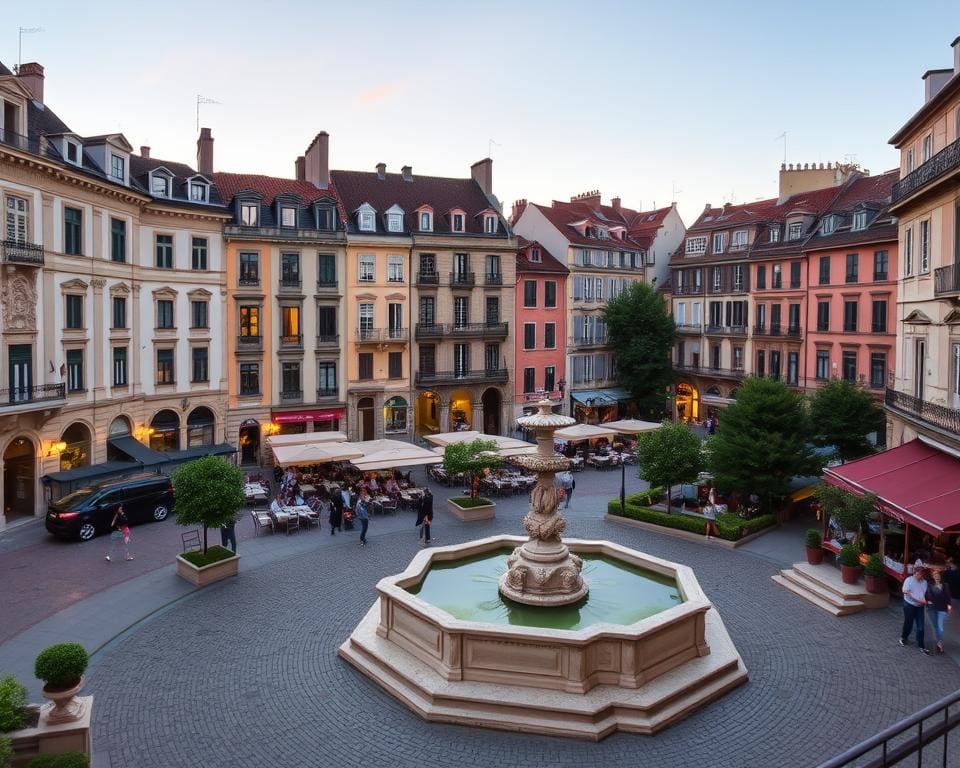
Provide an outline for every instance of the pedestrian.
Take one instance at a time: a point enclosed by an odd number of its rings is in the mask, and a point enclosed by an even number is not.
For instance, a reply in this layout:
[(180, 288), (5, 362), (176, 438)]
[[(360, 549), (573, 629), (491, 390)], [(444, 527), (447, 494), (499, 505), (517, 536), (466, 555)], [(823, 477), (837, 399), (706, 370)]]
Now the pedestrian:
[(134, 559), (129, 550), (130, 535), (130, 531), (128, 519), (121, 504), (117, 509), (112, 519), (111, 526), (111, 545), (108, 553), (105, 558), (108, 562), (112, 560), (112, 556), (122, 545), (124, 552), (124, 559), (129, 561)]
[(429, 489), (426, 488), (420, 502), (416, 523), (416, 526), (420, 528), (419, 537), (424, 540), (424, 546), (431, 544), (431, 527), (433, 516), (433, 496)]
[(904, 580), (902, 588), (904, 620), (899, 644), (904, 647), (908, 642), (912, 627), (916, 627), (917, 643), (922, 653), (929, 655), (929, 651), (925, 648), (924, 637), (924, 607), (926, 603), (927, 586), (924, 567), (917, 565), (913, 573)]
[(237, 548), (237, 543), (235, 527), (236, 525), (236, 516), (232, 516), (228, 522), (221, 526), (220, 532), (221, 534), (221, 544), (225, 549), (229, 544), (233, 553), (236, 554)]
[(356, 514), (361, 523), (360, 542), (361, 546), (365, 546), (366, 542), (366, 535), (369, 523), (369, 518), (368, 503), (366, 497), (361, 497), (356, 506)]
[(325, 499), (321, 501), (321, 505), (325, 505), (328, 509), (328, 520), (332, 536), (338, 531), (342, 532), (342, 499), (338, 505), (336, 497), (333, 501)]
[(927, 586), (926, 599), (930, 609), (929, 613), (936, 637), (936, 649), (938, 653), (944, 653), (943, 640), (946, 619), (952, 608), (952, 599), (950, 587), (944, 581), (940, 569), (932, 569), (932, 582)]
[(716, 504), (715, 489), (711, 486), (708, 493), (708, 503), (703, 510), (704, 517), (706, 521), (705, 530), (707, 539), (714, 537), (719, 538), (719, 531), (716, 524), (717, 507)]
[(569, 471), (564, 473), (563, 488), (565, 492), (565, 509), (569, 508), (571, 499), (576, 486), (575, 480), (572, 474)]

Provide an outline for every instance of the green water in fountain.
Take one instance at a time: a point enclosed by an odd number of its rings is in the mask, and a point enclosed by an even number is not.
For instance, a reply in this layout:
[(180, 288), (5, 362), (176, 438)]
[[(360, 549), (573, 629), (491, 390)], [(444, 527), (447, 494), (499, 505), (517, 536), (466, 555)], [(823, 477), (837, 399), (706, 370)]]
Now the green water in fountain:
[(571, 606), (541, 607), (524, 605), (503, 598), (498, 591), (498, 580), (507, 570), (506, 561), (513, 549), (505, 548), (458, 560), (432, 563), (421, 582), (406, 589), (426, 602), (445, 611), (457, 619), (494, 624), (570, 630), (579, 630), (601, 623), (629, 625), (682, 603), (675, 580), (601, 554), (584, 554), (582, 574), (591, 589), (585, 599)]

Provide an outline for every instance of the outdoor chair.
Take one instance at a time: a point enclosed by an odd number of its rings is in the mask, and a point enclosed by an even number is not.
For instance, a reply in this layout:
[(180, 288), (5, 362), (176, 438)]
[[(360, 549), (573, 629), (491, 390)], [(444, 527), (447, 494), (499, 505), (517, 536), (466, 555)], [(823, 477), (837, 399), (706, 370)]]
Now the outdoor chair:
[(268, 514), (258, 510), (254, 509), (249, 512), (254, 522), (256, 534), (260, 535), (265, 529), (269, 529), (272, 533), (274, 529), (272, 520)]
[(389, 513), (396, 513), (398, 508), (398, 504), (394, 499), (389, 501), (385, 501), (381, 503), (381, 513), (385, 515)]
[(307, 523), (308, 527), (311, 526), (321, 527), (321, 519), (319, 513), (315, 511), (311, 511), (311, 512), (306, 518)]
[(286, 527), (286, 533), (289, 534), (293, 531), (300, 531), (300, 519), (299, 515), (295, 514), (290, 514), (287, 518), (285, 523)]

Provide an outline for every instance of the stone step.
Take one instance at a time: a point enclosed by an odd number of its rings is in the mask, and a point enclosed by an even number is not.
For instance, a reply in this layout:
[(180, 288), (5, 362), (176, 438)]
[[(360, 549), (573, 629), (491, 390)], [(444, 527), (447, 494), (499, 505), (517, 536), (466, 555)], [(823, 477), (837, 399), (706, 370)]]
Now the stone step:
[(834, 594), (824, 590), (818, 589), (815, 582), (807, 581), (800, 577), (791, 569), (784, 569), (781, 573), (773, 576), (772, 580), (781, 586), (835, 616), (849, 615), (864, 610), (864, 604), (859, 601), (850, 601), (838, 600)]
[(862, 603), (866, 609), (883, 608), (889, 604), (889, 595), (885, 592), (881, 594), (873, 594), (867, 591), (865, 581), (862, 577), (856, 584), (847, 584), (843, 582), (840, 569), (835, 566), (828, 564), (812, 565), (806, 562), (799, 562), (792, 566), (798, 577), (814, 584), (813, 590), (822, 593), (828, 592), (836, 596), (839, 601), (857, 601)]
[(862, 609), (865, 604), (858, 593), (843, 595), (837, 590), (824, 585), (822, 581), (811, 579), (806, 573), (796, 568), (782, 570), (781, 575), (795, 585), (818, 596), (838, 608), (853, 608)]

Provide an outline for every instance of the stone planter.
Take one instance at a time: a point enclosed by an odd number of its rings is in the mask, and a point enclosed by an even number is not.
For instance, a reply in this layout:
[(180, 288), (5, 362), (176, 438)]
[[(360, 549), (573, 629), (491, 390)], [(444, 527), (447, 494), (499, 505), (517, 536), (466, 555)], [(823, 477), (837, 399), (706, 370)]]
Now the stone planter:
[(58, 754), (66, 752), (82, 752), (91, 755), (91, 719), (93, 700), (92, 695), (73, 699), (76, 709), (76, 719), (69, 722), (53, 723), (49, 722), (49, 714), (53, 709), (53, 705), (48, 704), (41, 709), (39, 719), (36, 725), (2, 734), (10, 740), (13, 752), (12, 767), (19, 768), (40, 754)]
[(859, 580), (862, 568), (858, 566), (851, 566), (841, 565), (841, 576), (843, 583), (850, 584), (857, 584)]
[(229, 558), (201, 567), (195, 566), (181, 556), (176, 556), (177, 575), (199, 587), (203, 587), (218, 581), (237, 575), (240, 556), (235, 555)]
[(474, 521), (492, 519), (495, 517), (496, 504), (491, 501), (484, 505), (469, 507), (461, 507), (452, 497), (447, 500), (447, 508), (454, 516), (463, 521)]
[(815, 565), (822, 564), (824, 557), (823, 549), (819, 547), (806, 547), (806, 556), (808, 564)]
[(887, 580), (886, 575), (881, 575), (877, 576), (865, 575), (865, 583), (867, 591), (871, 594), (884, 594), (887, 590)]
[(46, 685), (42, 690), (43, 697), (54, 703), (51, 709), (45, 710), (45, 719), (47, 723), (52, 725), (66, 723), (75, 722), (80, 718), (82, 711), (80, 703), (74, 697), (83, 688), (84, 678), (83, 677), (72, 687), (63, 690), (49, 689)]

